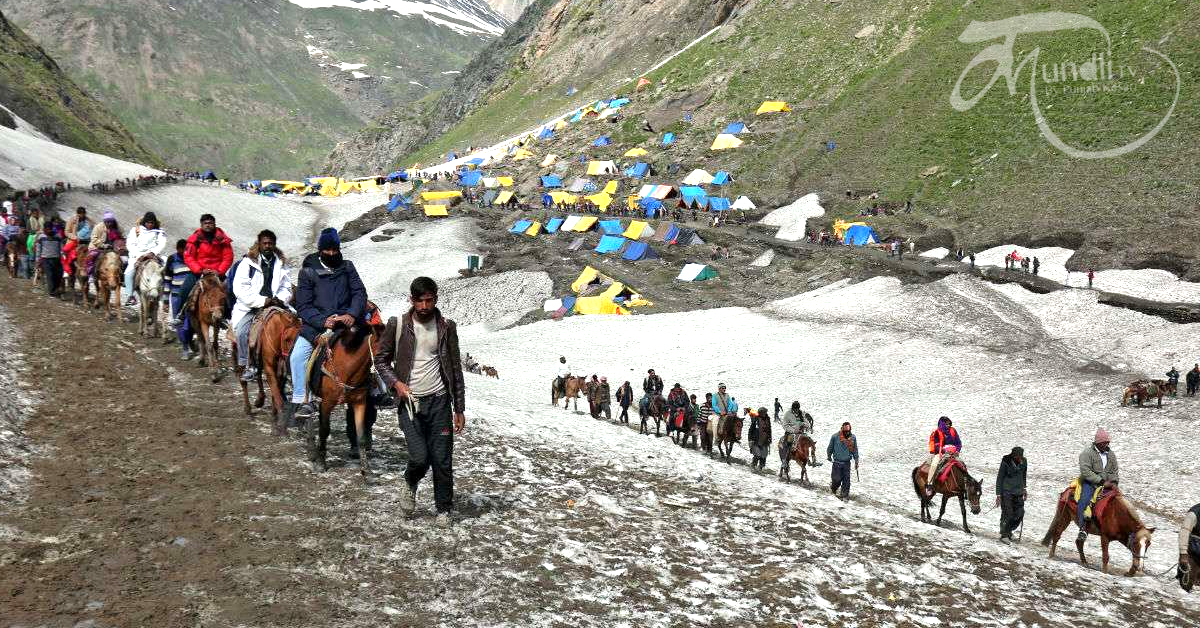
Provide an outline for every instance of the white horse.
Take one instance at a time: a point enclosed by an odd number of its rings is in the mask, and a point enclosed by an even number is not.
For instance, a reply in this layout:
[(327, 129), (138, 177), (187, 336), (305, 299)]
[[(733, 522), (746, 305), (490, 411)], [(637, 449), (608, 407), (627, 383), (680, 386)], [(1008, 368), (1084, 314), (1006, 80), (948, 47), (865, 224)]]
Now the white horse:
[(163, 263), (155, 256), (146, 259), (138, 270), (135, 288), (139, 302), (139, 334), (145, 337), (161, 337), (161, 330), (158, 316), (163, 283)]

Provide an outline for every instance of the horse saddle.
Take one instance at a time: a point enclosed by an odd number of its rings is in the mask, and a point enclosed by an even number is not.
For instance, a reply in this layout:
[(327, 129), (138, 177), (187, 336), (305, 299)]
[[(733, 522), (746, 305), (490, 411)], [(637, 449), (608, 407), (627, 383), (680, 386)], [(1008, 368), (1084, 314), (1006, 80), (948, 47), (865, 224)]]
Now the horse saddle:
[[(260, 355), (260, 345), (262, 330), (269, 318), (274, 315), (282, 313), (287, 314), (288, 310), (275, 306), (270, 306), (259, 310), (252, 320), (248, 336), (248, 355), (257, 362)], [(283, 346), (283, 357), (287, 358), (290, 354), (291, 346)]]
[(339, 330), (332, 330), (321, 334), (317, 337), (312, 354), (306, 366), (307, 372), (308, 391), (312, 399), (319, 399), (322, 382), (325, 376), (323, 366), (328, 357), (329, 348), (339, 334)]
[[(1113, 499), (1120, 494), (1119, 488), (1107, 489), (1098, 486), (1093, 492), (1090, 501), (1085, 507), (1085, 517), (1089, 519), (1099, 519)], [(1060, 497), (1061, 500), (1073, 504), (1078, 508), (1078, 502), (1082, 495), (1082, 481), (1076, 477)]]

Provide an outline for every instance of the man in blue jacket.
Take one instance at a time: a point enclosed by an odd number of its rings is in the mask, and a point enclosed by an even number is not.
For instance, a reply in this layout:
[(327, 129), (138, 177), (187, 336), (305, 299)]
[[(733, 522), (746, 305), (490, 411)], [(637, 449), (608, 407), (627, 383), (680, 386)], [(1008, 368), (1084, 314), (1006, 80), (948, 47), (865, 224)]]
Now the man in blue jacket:
[(308, 255), (302, 263), (295, 295), (295, 308), (302, 321), (302, 328), (290, 356), (293, 389), (291, 402), (296, 408), (293, 417), (306, 419), (315, 416), (315, 408), (307, 401), (307, 364), (318, 336), (326, 331), (365, 322), (367, 303), (366, 290), (353, 264), (343, 259), (340, 252), (340, 239), (336, 229), (327, 228), (321, 231), (318, 241), (318, 253)]
[(827, 458), (833, 462), (831, 492), (838, 494), (840, 488), (840, 496), (843, 500), (849, 497), (850, 483), (850, 464), (852, 460), (857, 470), (859, 454), (856, 438), (852, 433), (851, 424), (844, 421), (840, 431), (832, 436), (827, 447)]

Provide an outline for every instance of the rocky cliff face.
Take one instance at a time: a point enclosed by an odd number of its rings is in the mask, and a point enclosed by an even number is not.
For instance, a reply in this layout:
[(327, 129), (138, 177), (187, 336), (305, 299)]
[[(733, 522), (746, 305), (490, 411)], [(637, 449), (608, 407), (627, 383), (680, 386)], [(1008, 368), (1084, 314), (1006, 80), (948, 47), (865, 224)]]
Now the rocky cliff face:
[[(138, 142), (114, 116), (64, 74), (55, 61), (21, 30), (0, 13), (0, 105), (36, 127), (56, 142), (84, 150), (151, 165), (159, 164), (160, 160)], [(0, 125), (16, 129), (15, 120), (0, 108)]]
[(510, 20), (514, 21), (518, 19), (525, 8), (531, 4), (533, 0), (487, 0), (489, 5), (496, 11)]
[(263, 0), (220, 2), (203, 0), (0, 0), (0, 5), (62, 62), (67, 72), (111, 108), (142, 141), (181, 167), (213, 168), (230, 177), (296, 177), (310, 175), (332, 145), (361, 128), (367, 121), (392, 109), (429, 97), (451, 83), (470, 58), (503, 30), (508, 21), (479, 0), (424, 0), (399, 4), (376, 0), (349, 7), (342, 2)]

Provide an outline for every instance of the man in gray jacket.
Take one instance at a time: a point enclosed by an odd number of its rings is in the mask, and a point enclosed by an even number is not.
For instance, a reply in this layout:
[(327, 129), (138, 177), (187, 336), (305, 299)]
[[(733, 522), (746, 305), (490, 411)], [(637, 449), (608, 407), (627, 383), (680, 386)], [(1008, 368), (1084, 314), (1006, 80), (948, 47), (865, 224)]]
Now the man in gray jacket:
[(1077, 506), (1077, 523), (1080, 529), (1077, 541), (1086, 542), (1087, 534), (1087, 512), (1095, 494), (1102, 489), (1111, 489), (1116, 487), (1119, 481), (1119, 469), (1116, 456), (1109, 448), (1110, 440), (1107, 431), (1100, 427), (1095, 435), (1093, 444), (1084, 450), (1079, 457), (1081, 493)]

